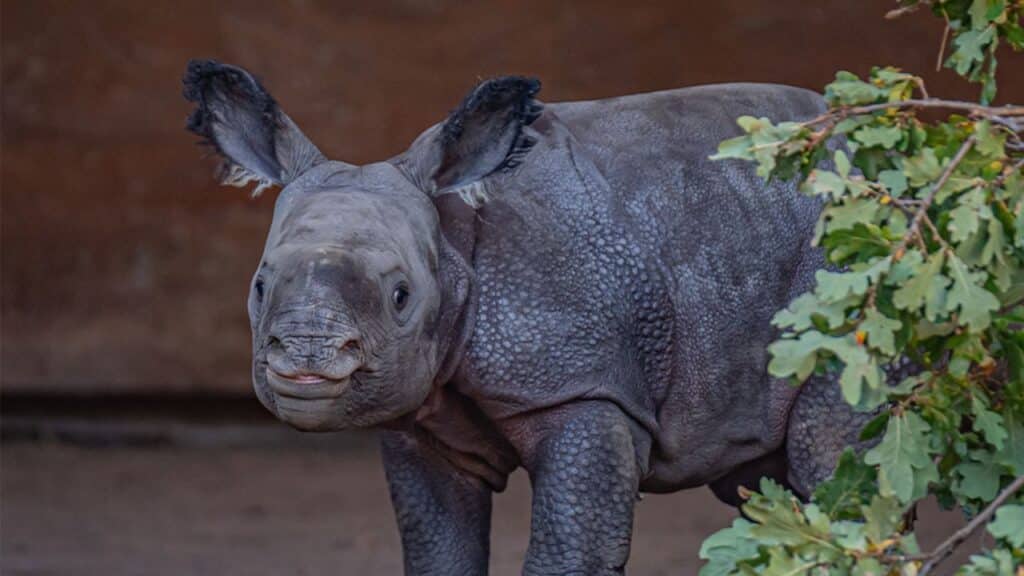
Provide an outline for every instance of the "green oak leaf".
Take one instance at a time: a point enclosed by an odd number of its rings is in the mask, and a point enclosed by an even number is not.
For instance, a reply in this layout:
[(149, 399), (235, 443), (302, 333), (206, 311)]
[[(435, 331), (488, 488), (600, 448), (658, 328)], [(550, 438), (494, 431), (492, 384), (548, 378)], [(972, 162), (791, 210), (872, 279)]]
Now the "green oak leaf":
[(925, 316), (929, 321), (937, 322), (946, 315), (948, 309), (947, 305), (948, 287), (951, 281), (943, 275), (936, 275), (932, 280), (926, 296), (925, 311)]
[(907, 232), (908, 219), (906, 214), (900, 210), (891, 210), (887, 222), (888, 228), (891, 235), (898, 237), (902, 237)]
[(812, 293), (808, 292), (803, 294), (791, 301), (789, 305), (775, 314), (772, 320), (773, 325), (780, 328), (790, 328), (796, 331), (802, 331), (813, 326), (812, 315), (817, 312), (819, 305), (817, 298)]
[(859, 558), (850, 576), (878, 576), (884, 574), (887, 572), (876, 558), (868, 556), (868, 557)]
[(833, 200), (841, 197), (846, 190), (847, 182), (837, 174), (828, 170), (814, 169), (800, 187), (801, 192), (810, 196), (823, 196)]
[(957, 245), (954, 252), (967, 266), (979, 267), (983, 266), (982, 257), (987, 238), (985, 233), (980, 233), (970, 237), (963, 242)]
[(914, 156), (903, 159), (903, 171), (909, 183), (916, 187), (923, 186), (939, 178), (943, 170), (932, 148), (925, 148), (918, 154)]
[(985, 27), (988, 23), (987, 16), (989, 0), (972, 0), (971, 4), (968, 10), (970, 17), (972, 29), (979, 30)]
[(1013, 410), (1006, 410), (1003, 414), (1003, 423), (1007, 436), (1002, 448), (997, 451), (995, 457), (998, 463), (1009, 468), (1013, 475), (1019, 476), (1024, 474), (1024, 416)]
[(975, 149), (985, 157), (997, 159), (1004, 157), (1005, 153), (1004, 145), (1005, 145), (1006, 136), (1003, 132), (994, 130), (990, 121), (984, 120), (975, 124)]
[(948, 261), (949, 270), (953, 283), (948, 295), (948, 306), (951, 310), (959, 308), (959, 322), (967, 326), (971, 332), (979, 332), (989, 327), (991, 320), (991, 313), (999, 309), (999, 302), (997, 297), (980, 285), (985, 281), (986, 274), (979, 272), (971, 272), (965, 263), (956, 256), (951, 256)]
[(962, 32), (956, 36), (953, 42), (955, 49), (944, 65), (955, 69), (960, 76), (969, 74), (976, 66), (980, 66), (983, 62), (985, 57), (984, 52), (995, 37), (995, 27), (989, 26), (981, 30), (971, 30)]
[(983, 217), (988, 218), (992, 217), (991, 210), (986, 206), (985, 191), (981, 188), (974, 188), (973, 190), (960, 196), (958, 200), (958, 206), (950, 212), (950, 220), (947, 226), (950, 232), (950, 237), (952, 241), (959, 244), (970, 238), (980, 230), (980, 221)]
[(966, 190), (976, 185), (976, 178), (971, 178), (956, 176), (951, 176), (946, 182), (940, 190), (935, 194), (934, 204), (941, 204), (945, 202), (951, 197)]
[(778, 160), (801, 150), (803, 145), (800, 136), (808, 131), (802, 124), (794, 122), (783, 122), (776, 125), (766, 118), (755, 118), (751, 116), (742, 116), (735, 122), (748, 134), (720, 143), (717, 154), (712, 155), (709, 159), (716, 160), (731, 158), (753, 160), (757, 162), (757, 174), (764, 179), (768, 179), (776, 169)]
[(827, 337), (816, 331), (802, 333), (797, 339), (780, 339), (768, 346), (768, 351), (773, 356), (768, 366), (769, 373), (776, 377), (783, 378), (794, 376), (798, 381), (803, 381), (813, 372), (816, 362), (816, 354)]
[(880, 80), (888, 85), (899, 84), (904, 84), (916, 81), (917, 77), (911, 74), (902, 71), (898, 68), (890, 67), (878, 68), (873, 69), (871, 73), (872, 78)]
[(886, 96), (886, 91), (862, 80), (852, 73), (845, 71), (836, 72), (834, 81), (825, 87), (825, 98), (830, 104), (847, 105), (858, 105), (874, 103)]
[(847, 448), (841, 455), (831, 478), (818, 486), (813, 493), (813, 500), (821, 509), (825, 513), (832, 518), (852, 520), (860, 517), (860, 507), (869, 501), (876, 488), (876, 471), (874, 467), (864, 463), (852, 448)]
[(967, 206), (962, 205), (950, 212), (951, 219), (948, 227), (951, 233), (951, 238), (953, 242), (958, 243), (962, 242), (979, 231), (979, 217), (977, 211)]
[(928, 437), (932, 427), (913, 411), (890, 417), (883, 440), (865, 454), (865, 463), (879, 466), (880, 482), (884, 479), (892, 493), (903, 503), (909, 503), (925, 494), (928, 482), (938, 479), (937, 469), (931, 458)]
[(1024, 49), (1024, 28), (1019, 23), (1008, 21), (1003, 24), (1003, 33), (1004, 31), (1006, 41), (1016, 50), (1020, 50)]
[[(848, 230), (832, 231), (817, 244), (825, 248), (829, 260), (834, 263), (839, 264), (851, 258), (858, 259), (881, 257), (888, 255), (891, 251), (891, 243), (886, 236), (886, 231), (874, 224), (859, 224)], [(890, 231), (894, 228), (894, 224), (890, 223), (889, 227)], [(903, 214), (899, 212), (893, 212), (892, 215)]]
[(750, 529), (754, 524), (743, 518), (736, 518), (730, 527), (718, 531), (703, 541), (699, 553), (699, 557), (707, 562), (699, 571), (699, 576), (728, 576), (737, 572), (739, 563), (752, 558), (756, 558), (759, 554), (758, 548), (759, 544), (750, 534)]
[(908, 189), (908, 182), (907, 177), (903, 171), (890, 169), (881, 171), (878, 175), (878, 179), (886, 188), (891, 196), (898, 197)]
[(1001, 342), (1005, 348), (1006, 365), (1008, 380), (1011, 382), (1024, 383), (1024, 342), (1017, 342), (1011, 339), (1006, 339)]
[(846, 153), (842, 150), (836, 150), (834, 154), (834, 162), (838, 175), (845, 180), (849, 176), (851, 169), (851, 163)]
[(1018, 213), (1014, 223), (1016, 231), (1014, 238), (1014, 245), (1020, 248), (1024, 248), (1024, 206), (1022, 206), (1018, 209)]
[(864, 523), (853, 521), (844, 520), (831, 523), (831, 533), (837, 544), (848, 550), (853, 550), (859, 552), (865, 552), (868, 548), (868, 541), (866, 536)]
[(798, 332), (813, 327), (815, 318), (821, 318), (831, 330), (842, 326), (846, 319), (846, 309), (855, 303), (851, 301), (842, 301), (834, 303), (820, 303), (813, 292), (808, 292), (793, 300), (788, 307), (776, 313), (772, 320), (772, 324), (780, 328), (787, 328)]
[(965, 498), (976, 499), (986, 502), (990, 501), (998, 494), (1002, 469), (994, 460), (992, 453), (980, 451), (972, 451), (970, 458), (958, 463), (954, 470), (959, 478), (954, 487), (954, 492)]
[(737, 159), (753, 160), (754, 156), (750, 149), (754, 144), (748, 135), (744, 135), (725, 140), (719, 144), (717, 153), (709, 157), (710, 160)]
[(872, 116), (866, 115), (859, 115), (857, 116), (847, 117), (836, 124), (833, 133), (837, 135), (848, 134), (865, 125), (873, 124), (875, 120)]
[(839, 204), (830, 206), (825, 209), (825, 214), (829, 217), (828, 228), (829, 233), (841, 230), (853, 229), (858, 224), (867, 225), (873, 223), (882, 207), (875, 201), (857, 198), (846, 198)]
[[(889, 411), (882, 411), (865, 425), (861, 431), (859, 436), (859, 440), (864, 441), (873, 439), (877, 437), (883, 432), (886, 425), (891, 414)], [(911, 379), (904, 379), (904, 382)]]
[(902, 322), (887, 317), (873, 307), (866, 312), (865, 317), (859, 328), (867, 334), (867, 344), (887, 355), (892, 355), (896, 353), (895, 340), (895, 333), (902, 328)]
[(783, 548), (777, 547), (769, 550), (769, 562), (761, 574), (764, 576), (804, 576), (810, 574), (810, 570), (819, 563), (815, 560), (806, 560), (793, 555), (787, 550)]
[(1007, 504), (1000, 507), (995, 514), (994, 520), (989, 523), (986, 529), (994, 536), (1005, 540), (1013, 546), (1017, 548), (1024, 548), (1024, 505), (1018, 504)]
[(975, 554), (970, 557), (970, 563), (963, 566), (956, 573), (957, 576), (1007, 576), (1014, 575), (1017, 563), (1014, 559), (1011, 551), (1004, 549), (996, 549), (984, 554)]
[(1005, 258), (1004, 254), (1008, 246), (1007, 238), (1002, 224), (998, 219), (990, 219), (987, 228), (988, 237), (980, 256), (981, 265), (989, 266), (993, 261), (997, 261), (1001, 264), (1005, 264)]
[(997, 413), (990, 410), (985, 400), (977, 393), (971, 394), (971, 408), (973, 416), (973, 427), (984, 435), (986, 441), (998, 450), (1002, 448), (1007, 437), (1007, 432), (1003, 424), (1003, 418)]
[(903, 132), (899, 127), (893, 126), (884, 126), (875, 125), (863, 127), (852, 134), (852, 138), (864, 145), (869, 147), (876, 146), (888, 149), (893, 148), (899, 141), (902, 138)]
[(902, 519), (904, 508), (897, 499), (876, 494), (871, 498), (870, 505), (866, 505), (862, 509), (863, 516), (866, 521), (865, 532), (870, 541), (877, 544), (891, 537), (898, 527)]
[(919, 274), (919, 268), (924, 262), (924, 258), (920, 252), (916, 250), (911, 250), (906, 253), (903, 258), (893, 264), (890, 271), (886, 276), (885, 283), (890, 286), (900, 286), (909, 279)]
[(814, 504), (806, 505), (807, 516), (805, 516), (794, 495), (770, 479), (762, 478), (760, 484), (760, 493), (754, 493), (741, 508), (747, 517), (755, 523), (750, 529), (751, 536), (760, 540), (762, 544), (789, 546), (801, 546), (810, 543), (827, 542), (829, 538), (829, 520)]
[(862, 348), (858, 347), (836, 353), (844, 363), (839, 382), (845, 400), (849, 404), (863, 410), (869, 410), (875, 408), (883, 402), (885, 398), (881, 391), (882, 384), (885, 380), (885, 375), (873, 357), (869, 356)]
[(914, 332), (918, 339), (924, 340), (939, 336), (947, 336), (956, 331), (956, 325), (951, 321), (936, 323), (925, 320), (920, 320), (914, 324)]
[(869, 407), (880, 400), (879, 395), (869, 395), (868, 402), (860, 403), (866, 385), (869, 393), (873, 390), (879, 390), (884, 379), (884, 374), (870, 355), (856, 341), (852, 334), (840, 337), (826, 335), (816, 331), (807, 331), (794, 338), (786, 338), (775, 341), (767, 348), (773, 359), (768, 364), (768, 372), (775, 377), (784, 378), (792, 376), (802, 382), (813, 372), (819, 351), (831, 352), (845, 364), (840, 380), (840, 384), (847, 399), (852, 405), (860, 404)]
[[(1003, 307), (1008, 308), (1014, 304), (1024, 305), (1024, 268), (1018, 268), (1011, 272), (1008, 285), (1004, 288), (1004, 292), (1000, 297), (1000, 302)], [(1024, 314), (1021, 314), (1021, 321), (1024, 321)], [(1024, 372), (1021, 372), (1021, 379), (1024, 379)]]
[(918, 266), (900, 288), (893, 293), (893, 303), (897, 308), (912, 312), (920, 309), (929, 298), (930, 293), (937, 289), (942, 283), (935, 284), (932, 280), (939, 276), (945, 261), (945, 253), (941, 251), (932, 254), (924, 264)]
[(848, 271), (842, 272), (833, 272), (826, 270), (818, 270), (815, 276), (817, 283), (815, 292), (821, 301), (828, 302), (839, 302), (851, 296), (859, 296), (866, 293), (870, 284), (877, 282), (880, 276), (888, 271), (892, 261), (890, 257), (885, 257), (865, 265), (852, 265)]

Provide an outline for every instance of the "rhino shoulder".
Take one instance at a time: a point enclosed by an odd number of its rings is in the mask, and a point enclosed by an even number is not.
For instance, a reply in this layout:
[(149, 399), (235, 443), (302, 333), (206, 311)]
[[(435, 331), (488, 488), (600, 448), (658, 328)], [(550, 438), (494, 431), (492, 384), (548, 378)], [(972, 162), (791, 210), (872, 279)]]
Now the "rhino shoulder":
[(821, 94), (802, 88), (777, 84), (755, 83), (725, 83), (689, 87), (599, 100), (550, 104), (549, 108), (581, 139), (597, 138), (605, 141), (610, 137), (621, 145), (633, 140), (643, 140), (647, 147), (658, 144), (658, 138), (679, 142), (680, 137), (691, 143), (704, 142), (713, 147), (722, 140), (740, 134), (735, 118), (746, 115), (767, 118), (774, 122), (808, 119), (826, 110)]
[(676, 100), (679, 106), (703, 106), (714, 105), (730, 113), (743, 114), (754, 114), (758, 113), (778, 117), (772, 119), (779, 121), (819, 114), (826, 108), (821, 94), (808, 89), (787, 85), (768, 83), (721, 83), (689, 87), (663, 92), (670, 99)]

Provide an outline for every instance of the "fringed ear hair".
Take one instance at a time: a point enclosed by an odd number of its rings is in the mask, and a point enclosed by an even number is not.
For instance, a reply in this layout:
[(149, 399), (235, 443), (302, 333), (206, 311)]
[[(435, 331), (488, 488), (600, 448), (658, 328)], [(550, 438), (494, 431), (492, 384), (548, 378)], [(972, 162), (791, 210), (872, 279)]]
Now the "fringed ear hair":
[(305, 170), (324, 160), (323, 156), (281, 109), (256, 78), (243, 69), (211, 60), (191, 60), (183, 78), (183, 97), (198, 106), (188, 118), (187, 129), (203, 138), (204, 143), (213, 147), (224, 160), (218, 176), (224, 185), (243, 186), (256, 181), (254, 196), (273, 185), (286, 185)]
[(478, 85), (444, 123), (437, 138), (440, 153), (431, 177), (435, 194), (457, 193), (466, 203), (475, 208), (489, 199), (483, 179), (494, 172), (510, 170), (518, 166), (535, 142), (523, 129), (539, 117), (544, 107), (533, 98), (542, 87), (538, 79), (515, 76), (508, 76), (488, 80)]

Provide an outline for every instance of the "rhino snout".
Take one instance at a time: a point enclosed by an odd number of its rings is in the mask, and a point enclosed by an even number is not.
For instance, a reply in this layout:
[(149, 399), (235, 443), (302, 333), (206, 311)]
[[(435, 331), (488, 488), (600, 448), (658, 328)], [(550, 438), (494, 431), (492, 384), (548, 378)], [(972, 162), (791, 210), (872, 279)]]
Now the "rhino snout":
[(268, 382), (276, 392), (292, 395), (299, 390), (307, 390), (347, 381), (351, 375), (363, 365), (363, 352), (358, 335), (353, 334), (327, 336), (317, 335), (270, 335), (267, 356)]

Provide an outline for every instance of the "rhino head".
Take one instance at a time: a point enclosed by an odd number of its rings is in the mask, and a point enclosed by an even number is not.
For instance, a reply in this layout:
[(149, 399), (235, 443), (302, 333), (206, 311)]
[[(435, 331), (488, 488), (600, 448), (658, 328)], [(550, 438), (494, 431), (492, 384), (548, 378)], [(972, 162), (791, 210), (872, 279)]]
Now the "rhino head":
[(253, 76), (241, 68), (212, 61), (191, 61), (184, 77), (184, 97), (197, 106), (188, 121), (188, 129), (199, 135), (223, 157), (222, 182), (232, 185), (257, 184), (255, 194), (268, 186), (282, 186), (260, 263), (252, 280), (248, 301), (253, 347), (252, 379), (259, 401), (278, 418), (299, 429), (321, 431), (385, 425), (417, 411), (433, 388), (451, 375), (465, 340), (472, 297), (472, 272), (467, 263), (472, 244), (473, 208), (486, 193), (488, 175), (512, 169), (533, 142), (523, 128), (540, 115), (541, 107), (533, 98), (540, 86), (535, 79), (504, 77), (479, 84), (446, 121), (425, 131), (406, 153), (388, 161), (359, 166), (326, 159)]

